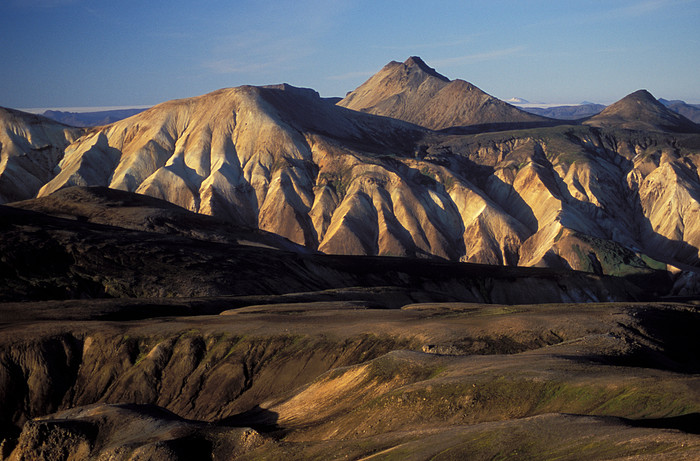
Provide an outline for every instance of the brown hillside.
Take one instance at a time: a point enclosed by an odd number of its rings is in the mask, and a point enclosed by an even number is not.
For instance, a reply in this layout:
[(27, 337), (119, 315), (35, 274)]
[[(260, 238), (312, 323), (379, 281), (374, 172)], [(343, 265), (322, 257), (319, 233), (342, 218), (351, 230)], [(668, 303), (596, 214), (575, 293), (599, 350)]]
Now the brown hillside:
[(527, 113), (489, 95), (470, 83), (463, 80), (451, 81), (426, 65), (419, 57), (411, 57), (403, 63), (391, 62), (337, 104), (351, 109), (403, 120), (435, 130), (458, 126), (530, 122), (547, 122), (548, 119)]
[(609, 106), (600, 113), (592, 117), (584, 123), (591, 126), (604, 127), (612, 127), (639, 130), (685, 132), (700, 132), (700, 127), (686, 118), (663, 105), (648, 91), (642, 89), (628, 95), (619, 101)]

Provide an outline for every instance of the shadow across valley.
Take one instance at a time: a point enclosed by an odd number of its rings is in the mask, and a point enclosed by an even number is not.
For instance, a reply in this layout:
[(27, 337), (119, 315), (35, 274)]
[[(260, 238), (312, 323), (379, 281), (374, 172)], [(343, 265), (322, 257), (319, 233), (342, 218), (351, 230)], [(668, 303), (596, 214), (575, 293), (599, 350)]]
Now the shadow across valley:
[(482, 133), (487, 132), (491, 132), (508, 131), (552, 127), (564, 125), (577, 125), (577, 121), (551, 119), (547, 121), (521, 122), (491, 123), (472, 125), (448, 127), (437, 132), (450, 135), (465, 135)]
[(257, 405), (244, 412), (224, 418), (216, 422), (217, 426), (249, 427), (261, 433), (270, 433), (282, 430), (282, 428), (278, 425), (279, 413), (262, 408), (258, 405)]
[(636, 427), (660, 429), (673, 429), (682, 431), (691, 434), (700, 434), (700, 413), (691, 413), (674, 417), (633, 420), (625, 420), (629, 425)]

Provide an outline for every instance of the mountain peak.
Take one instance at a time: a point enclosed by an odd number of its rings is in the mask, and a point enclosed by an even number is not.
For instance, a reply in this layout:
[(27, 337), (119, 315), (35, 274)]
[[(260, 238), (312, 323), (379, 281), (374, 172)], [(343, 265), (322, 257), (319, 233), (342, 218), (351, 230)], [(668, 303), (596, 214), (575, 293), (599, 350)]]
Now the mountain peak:
[(667, 108), (646, 89), (640, 89), (626, 96), (608, 107), (584, 123), (595, 126), (603, 126), (633, 129), (664, 131), (693, 132), (698, 131), (698, 126), (681, 115)]
[(411, 56), (403, 63), (392, 61), (358, 88), (348, 94), (338, 105), (351, 109), (398, 119), (436, 130), (459, 126), (480, 125), (496, 123), (542, 122), (548, 119), (524, 112), (489, 95), (470, 83), (459, 79), (451, 80), (437, 72), (426, 64), (420, 57)]
[(446, 77), (437, 72), (434, 68), (429, 67), (420, 57), (416, 56), (410, 56), (404, 63), (405, 66), (409, 68), (417, 68), (430, 75), (438, 78), (446, 82), (451, 81)]
[(626, 96), (618, 102), (628, 101), (632, 101), (643, 102), (658, 105), (662, 104), (646, 89), (640, 89)]

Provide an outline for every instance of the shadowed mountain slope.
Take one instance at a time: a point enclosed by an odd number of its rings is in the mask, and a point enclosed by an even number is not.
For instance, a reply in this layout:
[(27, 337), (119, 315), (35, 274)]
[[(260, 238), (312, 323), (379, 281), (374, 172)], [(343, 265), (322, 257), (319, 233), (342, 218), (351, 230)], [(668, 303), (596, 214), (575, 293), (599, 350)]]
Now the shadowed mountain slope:
[(238, 226), (211, 216), (193, 213), (169, 202), (144, 195), (97, 186), (87, 187), (72, 186), (40, 198), (12, 203), (13, 207), (20, 208), (58, 217), (134, 230), (184, 236), (200, 240), (273, 248), (302, 253), (310, 252), (305, 247), (295, 244), (280, 236), (257, 229)]
[(463, 80), (450, 80), (429, 67), (418, 57), (411, 57), (403, 63), (391, 62), (358, 88), (350, 93), (337, 104), (351, 109), (403, 120), (436, 130), (457, 126), (480, 125), (488, 124), (549, 122), (550, 120), (523, 111), (485, 93), (475, 86)]
[[(150, 214), (155, 220), (145, 219), (147, 233), (127, 221), (136, 213), (113, 206), (114, 200), (104, 200), (105, 192), (68, 189), (69, 194), (81, 196), (80, 208), (93, 210), (87, 219), (113, 223), (105, 225), (4, 206), (0, 207), (0, 227), (3, 237), (0, 243), (0, 275), (4, 281), (0, 288), (0, 301), (114, 297), (177, 297), (239, 295), (272, 295), (353, 287), (394, 287), (448, 300), (491, 302), (584, 301), (632, 299), (643, 294), (639, 289), (613, 277), (598, 277), (581, 272), (476, 265), (400, 258), (376, 258), (324, 255), (278, 250), (273, 245), (288, 249), (293, 246), (278, 237), (253, 231), (230, 229), (226, 238), (216, 238), (216, 232), (224, 233), (225, 228), (213, 225), (212, 220), (183, 211), (168, 216), (142, 208), (136, 212)], [(52, 213), (70, 217), (77, 208), (74, 201), (63, 214), (53, 207)], [(37, 209), (48, 208), (45, 198), (23, 206)], [(175, 215), (179, 225), (164, 233), (167, 223)], [(118, 221), (126, 215), (126, 228), (118, 227)], [(122, 201), (129, 201), (125, 193), (117, 193)], [(147, 223), (155, 221), (158, 227), (154, 229)], [(145, 202), (137, 197), (130, 202)], [(211, 235), (207, 240), (198, 234)]]

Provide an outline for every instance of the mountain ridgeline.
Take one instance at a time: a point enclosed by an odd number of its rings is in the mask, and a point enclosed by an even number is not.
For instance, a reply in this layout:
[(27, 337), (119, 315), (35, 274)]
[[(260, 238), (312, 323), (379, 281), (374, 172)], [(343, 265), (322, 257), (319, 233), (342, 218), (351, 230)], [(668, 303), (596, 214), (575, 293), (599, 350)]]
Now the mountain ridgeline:
[(391, 62), (336, 105), (311, 90), (285, 85), (223, 89), (202, 96), (166, 102), (131, 117), (106, 126), (80, 129), (10, 110), (0, 110), (0, 200), (4, 203), (46, 197), (68, 186), (102, 186), (159, 198), (200, 214), (211, 215), (232, 224), (271, 232), (309, 249), (329, 254), (425, 257), (497, 265), (536, 266), (633, 277), (665, 271), (676, 281), (675, 295), (698, 292), (696, 270), (700, 260), (700, 130), (696, 124), (659, 103), (650, 93), (641, 89), (581, 123), (558, 121), (530, 114), (486, 94), (467, 81), (447, 79), (414, 56), (403, 63)]

